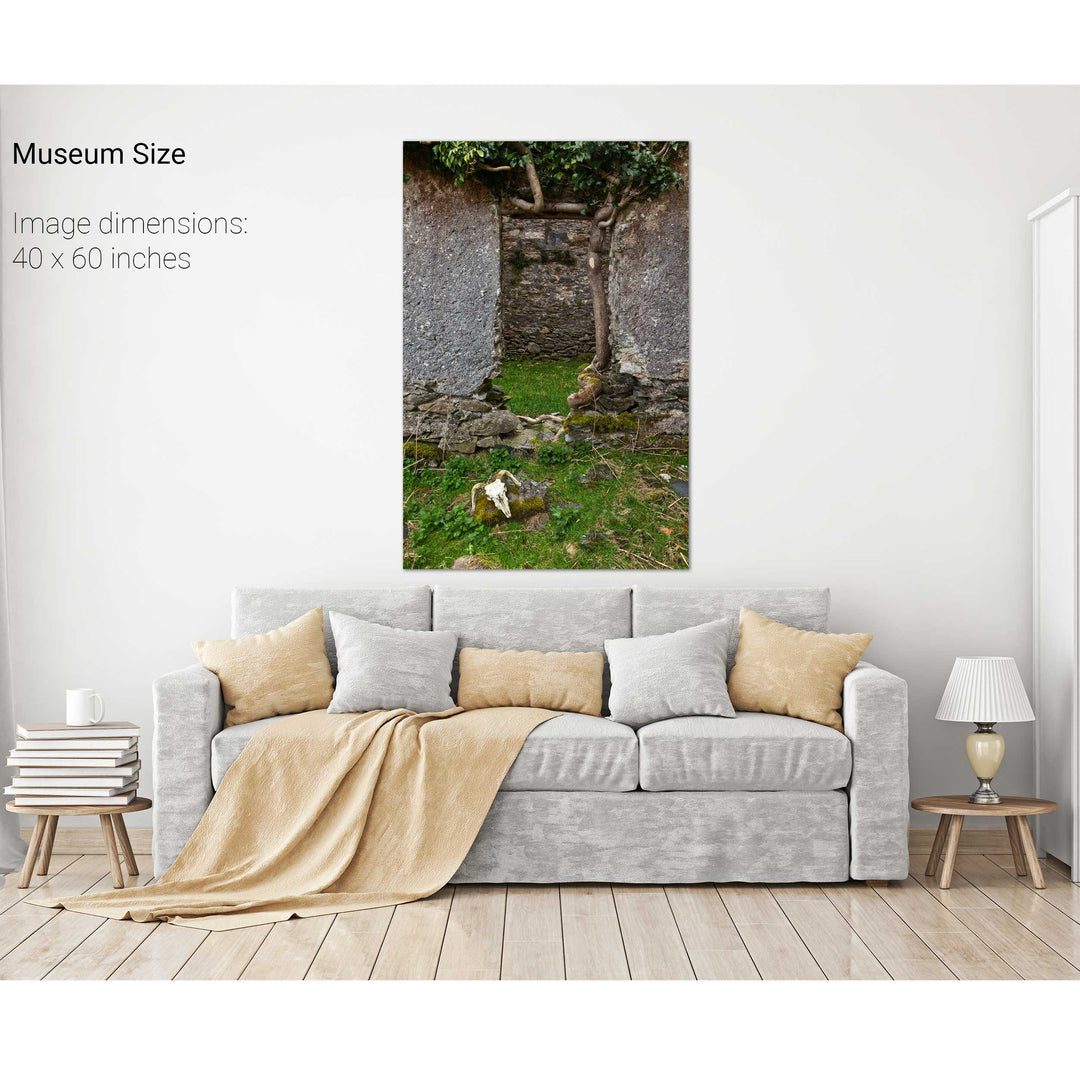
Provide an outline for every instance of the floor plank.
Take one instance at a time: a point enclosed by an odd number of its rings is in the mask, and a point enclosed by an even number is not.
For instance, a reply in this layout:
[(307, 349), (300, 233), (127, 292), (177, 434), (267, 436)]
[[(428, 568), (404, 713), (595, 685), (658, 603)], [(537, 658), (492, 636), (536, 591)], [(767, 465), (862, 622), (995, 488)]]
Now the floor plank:
[(447, 886), (428, 899), (396, 906), (372, 973), (373, 980), (400, 979), (431, 980), (435, 976), (455, 887)]
[[(44, 965), (49, 972), (43, 976), (48, 980), (105, 980), (149, 934), (154, 926), (130, 921), (96, 918), (97, 924), (78, 945), (70, 946), (66, 954)], [(125, 887), (139, 887), (152, 880), (153, 869), (151, 856), (136, 855), (136, 860), (140, 873), (133, 878), (124, 871)], [(41, 937), (49, 939), (49, 931), (60, 928), (65, 917), (75, 913), (64, 911), (34, 935), (35, 940)], [(112, 891), (111, 875), (101, 879), (89, 892)]]
[(956, 978), (931, 948), (924, 943), (874, 890), (862, 884), (824, 885), (821, 889), (894, 980), (928, 980), (951, 979)]
[(1072, 883), (1068, 876), (1051, 866), (1043, 866), (1046, 889), (1036, 890), (1030, 875), (1021, 876), (1016, 874), (1011, 856), (987, 856), (989, 860), (1014, 877), (1023, 884), (1063, 912), (1075, 921), (1080, 922), (1080, 887)]
[(513, 885), (508, 887), (507, 892), (501, 977), (506, 980), (560, 980), (565, 977), (560, 892), (559, 886), (543, 885)]
[(972, 855), (957, 863), (957, 872), (974, 885), (991, 900), (1075, 967), (1080, 968), (1080, 924), (1071, 918), (1012, 874), (1002, 869), (985, 857)]
[(83, 942), (105, 921), (99, 917), (69, 911), (59, 911), (56, 915), (18, 945), (0, 961), (0, 980), (39, 980), (66, 957), (71, 950)]
[(949, 889), (940, 889), (937, 876), (929, 877), (924, 874), (927, 857), (912, 855), (910, 859), (911, 877), (951, 911), (957, 909), (980, 909), (994, 906), (992, 901), (983, 893), (959, 874), (955, 873)]
[(824, 974), (767, 887), (747, 885), (724, 885), (718, 887), (723, 902), (762, 978), (767, 980), (786, 979), (823, 979)]
[(629, 980), (630, 973), (611, 886), (602, 884), (574, 884), (560, 886), (566, 979), (572, 980)]
[[(59, 872), (51, 876), (34, 891), (27, 890), (27, 895), (32, 898), (62, 897), (82, 894), (108, 873), (109, 865), (106, 856), (82, 856)], [(0, 957), (5, 957), (40, 928), (60, 913), (60, 909), (40, 907), (29, 903), (24, 899), (11, 906), (0, 917)]]
[(272, 923), (232, 930), (210, 932), (175, 976), (176, 980), (234, 980), (239, 979), (271, 931)]
[(781, 902), (782, 909), (826, 977), (835, 980), (884, 980), (891, 977), (833, 904), (822, 894), (820, 899), (804, 897), (787, 899)]
[(295, 918), (273, 924), (271, 931), (264, 939), (240, 976), (241, 980), (303, 980), (320, 948), (336, 916), (331, 914), (306, 918)]
[(157, 927), (157, 923), (140, 923), (127, 920), (105, 920), (90, 936), (74, 949), (45, 976), (46, 981), (63, 980), (105, 980), (144, 942)]
[(110, 976), (110, 980), (165, 980), (173, 978), (184, 966), (208, 935), (208, 931), (165, 923), (155, 924), (140, 924), (154, 927), (152, 931)]
[[(106, 856), (57, 856), (49, 879), (34, 876), (35, 889), (16, 890), (14, 874), (0, 883), (0, 979), (118, 979), (346, 978), (601, 979), (911, 978), (1080, 979), (1080, 890), (1051, 862), (1046, 865), (1047, 890), (1035, 890), (1028, 878), (1016, 876), (1010, 855), (965, 853), (958, 858), (952, 888), (943, 890), (923, 875), (926, 856), (912, 855), (912, 877), (877, 889), (860, 884), (748, 886), (676, 885), (459, 886), (414, 904), (221, 932), (110, 920), (32, 905), (27, 898), (71, 895), (111, 887)], [(140, 857), (139, 885), (150, 881), (150, 860)]]
[[(904, 881), (873, 889), (918, 936), (925, 944), (933, 950), (957, 977), (963, 980), (1015, 980), (1020, 977), (988, 946), (910, 875)], [(966, 855), (965, 859), (978, 858)]]
[(394, 913), (393, 906), (344, 913), (336, 917), (306, 975), (307, 980), (367, 980), (370, 976)]
[(503, 936), (506, 901), (506, 885), (463, 885), (455, 889), (436, 974), (436, 980), (498, 980), (501, 972)]
[(943, 890), (938, 887), (935, 879), (926, 877), (922, 871), (926, 861), (912, 857), (912, 876), (1024, 979), (1080, 979), (1080, 972), (1006, 912), (960, 874), (954, 874), (951, 889)]
[(695, 975), (663, 886), (613, 885), (613, 893), (631, 979), (639, 980), (693, 980)]
[(1020, 976), (982, 941), (971, 932), (945, 931), (935, 931), (919, 935), (940, 957), (960, 980), (1018, 980)]
[(760, 976), (714, 885), (672, 885), (664, 888), (696, 977), (702, 980), (759, 980)]
[(35, 873), (27, 889), (19, 889), (17, 885), (20, 875), (18, 871), (5, 875), (0, 876), (0, 914), (32, 894), (42, 885), (81, 857), (74, 855), (53, 855), (51, 862), (49, 876), (42, 876)]
[(910, 875), (901, 882), (892, 881), (888, 886), (878, 887), (874, 890), (914, 932), (921, 936), (934, 932), (967, 932), (964, 924)]
[(1013, 918), (996, 906), (979, 909), (956, 909), (956, 915), (1021, 977), (1030, 980), (1080, 980), (1080, 970), (1073, 966)]
[(777, 901), (781, 903), (786, 900), (797, 899), (824, 899), (825, 895), (821, 888), (817, 884), (797, 883), (771, 885), (767, 887)]

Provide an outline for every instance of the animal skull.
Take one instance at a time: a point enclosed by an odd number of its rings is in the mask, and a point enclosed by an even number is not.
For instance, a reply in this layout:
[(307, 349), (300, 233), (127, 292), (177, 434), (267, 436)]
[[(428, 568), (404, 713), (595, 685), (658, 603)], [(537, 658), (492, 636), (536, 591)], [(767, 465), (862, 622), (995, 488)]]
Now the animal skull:
[(511, 515), (509, 504), (507, 497), (506, 487), (503, 481), (497, 478), (483, 487), (484, 491), (489, 500), (509, 519)]
[(471, 508), (474, 513), (478, 494), (482, 490), (487, 497), (505, 517), (510, 518), (511, 512), (507, 494), (506, 480), (521, 488), (521, 482), (507, 470), (498, 470), (487, 482), (482, 481), (473, 486), (471, 496)]

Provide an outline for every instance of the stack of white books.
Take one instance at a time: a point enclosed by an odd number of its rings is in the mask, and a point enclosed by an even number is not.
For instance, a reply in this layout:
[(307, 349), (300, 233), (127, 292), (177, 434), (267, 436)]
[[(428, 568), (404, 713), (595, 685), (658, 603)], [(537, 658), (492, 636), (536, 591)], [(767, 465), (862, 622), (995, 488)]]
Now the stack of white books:
[(101, 722), (88, 726), (69, 726), (63, 723), (17, 726), (15, 748), (8, 754), (7, 765), (14, 768), (12, 784), (4, 790), (20, 806), (82, 806), (126, 804), (136, 797), (140, 763), (137, 750), (139, 729), (133, 722)]

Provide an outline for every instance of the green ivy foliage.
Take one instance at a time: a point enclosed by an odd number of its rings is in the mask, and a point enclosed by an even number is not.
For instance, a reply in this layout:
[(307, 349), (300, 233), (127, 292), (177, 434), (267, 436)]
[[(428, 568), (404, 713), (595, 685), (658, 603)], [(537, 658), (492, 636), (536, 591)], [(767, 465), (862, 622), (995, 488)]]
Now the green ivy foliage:
[(607, 141), (546, 141), (512, 142), (445, 141), (433, 143), (432, 149), (435, 160), (454, 177), (454, 182), (459, 185), (472, 175), (480, 176), (493, 185), (504, 189), (510, 180), (517, 189), (523, 179), (526, 159), (531, 155), (545, 196), (571, 200), (586, 205), (581, 214), (591, 214), (604, 203), (608, 196), (617, 204), (628, 196), (636, 200), (651, 199), (685, 180), (674, 165), (686, 142)]

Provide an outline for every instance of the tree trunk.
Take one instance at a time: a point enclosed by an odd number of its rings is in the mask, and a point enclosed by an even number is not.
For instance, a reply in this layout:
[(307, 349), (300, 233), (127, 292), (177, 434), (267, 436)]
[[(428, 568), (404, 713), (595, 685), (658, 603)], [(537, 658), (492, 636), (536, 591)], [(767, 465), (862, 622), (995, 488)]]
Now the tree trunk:
[(588, 249), (587, 264), (594, 316), (595, 334), (595, 354), (591, 366), (596, 372), (604, 371), (610, 363), (609, 320), (609, 312), (604, 287), (601, 255), (606, 229), (601, 223), (600, 214), (604, 213), (605, 218), (611, 215), (611, 205), (606, 205), (598, 211), (592, 222)]

